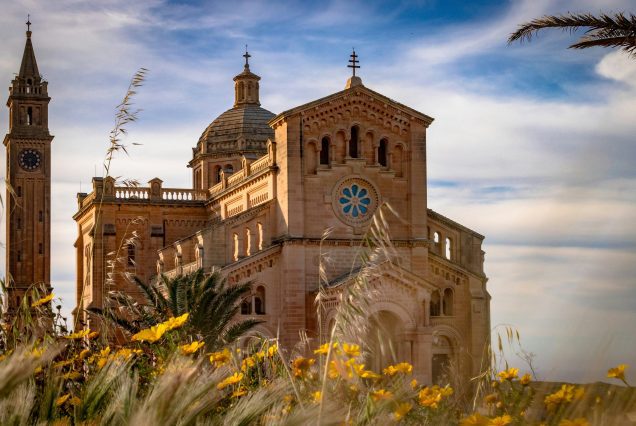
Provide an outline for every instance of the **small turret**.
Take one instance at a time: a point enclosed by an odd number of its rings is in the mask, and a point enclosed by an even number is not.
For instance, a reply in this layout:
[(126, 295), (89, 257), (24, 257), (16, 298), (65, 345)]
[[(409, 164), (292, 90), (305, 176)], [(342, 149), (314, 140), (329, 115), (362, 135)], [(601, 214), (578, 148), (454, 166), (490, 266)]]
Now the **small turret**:
[(234, 77), (235, 87), (235, 98), (234, 107), (249, 104), (260, 106), (259, 93), (259, 86), (260, 76), (257, 75), (251, 72), (249, 66), (249, 58), (252, 56), (248, 53), (246, 45), (246, 51), (243, 56), (245, 59), (245, 63), (243, 72)]

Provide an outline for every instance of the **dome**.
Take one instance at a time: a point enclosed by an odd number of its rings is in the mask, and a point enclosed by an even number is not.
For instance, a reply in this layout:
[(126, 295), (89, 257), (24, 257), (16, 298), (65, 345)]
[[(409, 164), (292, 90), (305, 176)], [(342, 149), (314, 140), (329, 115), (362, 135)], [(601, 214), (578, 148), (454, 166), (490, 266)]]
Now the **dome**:
[(256, 104), (241, 104), (224, 112), (207, 127), (199, 139), (198, 148), (199, 152), (204, 149), (206, 153), (226, 152), (265, 152), (267, 139), (274, 139), (274, 131), (267, 123), (276, 115)]

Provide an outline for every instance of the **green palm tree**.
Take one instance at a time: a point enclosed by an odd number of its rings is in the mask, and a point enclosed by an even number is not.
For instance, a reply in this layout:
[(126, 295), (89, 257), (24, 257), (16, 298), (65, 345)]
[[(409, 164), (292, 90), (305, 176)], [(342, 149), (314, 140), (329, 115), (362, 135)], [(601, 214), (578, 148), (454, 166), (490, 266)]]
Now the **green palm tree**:
[(636, 15), (619, 13), (612, 16), (603, 13), (598, 17), (591, 14), (571, 14), (555, 16), (545, 16), (521, 25), (518, 30), (511, 34), (508, 40), (509, 44), (517, 41), (530, 40), (539, 30), (547, 28), (558, 28), (572, 32), (580, 28), (587, 28), (584, 35), (575, 43), (568, 48), (580, 49), (598, 46), (619, 48), (627, 52), (631, 55), (636, 55)]
[(240, 302), (251, 289), (251, 282), (230, 286), (218, 271), (206, 276), (201, 268), (189, 274), (168, 278), (162, 275), (155, 283), (147, 284), (135, 277), (134, 282), (144, 295), (145, 303), (139, 303), (130, 296), (122, 293), (111, 293), (110, 308), (105, 311), (92, 310), (128, 331), (134, 333), (171, 317), (189, 313), (188, 325), (189, 331), (205, 341), (207, 350), (214, 350), (222, 346), (233, 342), (263, 321), (252, 319), (234, 320), (240, 309)]

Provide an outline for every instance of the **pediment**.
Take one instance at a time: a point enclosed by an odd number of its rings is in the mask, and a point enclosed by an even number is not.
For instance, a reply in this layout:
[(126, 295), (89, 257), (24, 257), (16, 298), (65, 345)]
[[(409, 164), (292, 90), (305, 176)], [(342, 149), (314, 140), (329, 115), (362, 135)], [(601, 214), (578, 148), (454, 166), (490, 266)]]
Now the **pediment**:
[(281, 113), (272, 119), (269, 124), (274, 128), (289, 117), (301, 115), (306, 122), (321, 122), (338, 121), (348, 115), (352, 117), (360, 115), (379, 122), (385, 127), (398, 128), (400, 133), (407, 131), (413, 121), (418, 122), (427, 128), (432, 122), (433, 118), (387, 97), (364, 86), (358, 85), (314, 101), (299, 106)]

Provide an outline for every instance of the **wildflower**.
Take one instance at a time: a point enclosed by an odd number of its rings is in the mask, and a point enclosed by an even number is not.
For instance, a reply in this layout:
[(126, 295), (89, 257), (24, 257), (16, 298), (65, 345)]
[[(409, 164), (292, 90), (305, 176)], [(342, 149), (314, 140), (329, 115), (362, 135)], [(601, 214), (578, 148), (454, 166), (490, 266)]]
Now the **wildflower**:
[(143, 353), (140, 349), (136, 349), (122, 348), (115, 353), (115, 357), (124, 358), (122, 359), (126, 360), (130, 358), (134, 355), (139, 355)]
[(58, 407), (64, 404), (70, 397), (72, 395), (68, 394), (66, 394), (57, 398), (54, 405)]
[(81, 399), (75, 396), (69, 400), (69, 403), (74, 406), (80, 405), (81, 403)]
[[(362, 371), (357, 374), (362, 378), (369, 379), (378, 379), (382, 377), (378, 374), (370, 370), (362, 370)], [(361, 366), (364, 367), (364, 365)]]
[(314, 402), (316, 403), (320, 403), (322, 400), (322, 392), (320, 391), (316, 391), (312, 393), (312, 397)]
[(42, 348), (34, 347), (30, 353), (30, 355), (34, 358), (40, 358), (44, 353), (44, 348)]
[(256, 362), (254, 358), (252, 357), (248, 357), (244, 359), (243, 360), (241, 366), (241, 371), (245, 372), (250, 368), (254, 367), (256, 364)]
[(544, 402), (548, 410), (548, 411), (552, 411), (562, 404), (566, 403), (571, 402), (576, 399), (580, 399), (584, 392), (583, 388), (577, 388), (573, 385), (569, 385), (563, 384), (559, 390), (545, 397)]
[(607, 375), (608, 378), (615, 378), (620, 380), (625, 381), (625, 372), (626, 370), (629, 366), (625, 364), (621, 364), (616, 367), (612, 368), (609, 369)]
[(387, 391), (383, 389), (379, 389), (379, 390), (370, 392), (370, 395), (373, 400), (373, 401), (386, 400), (390, 400), (393, 396), (393, 394), (389, 391)]
[(232, 385), (241, 381), (244, 377), (243, 373), (241, 373), (235, 372), (234, 374), (228, 377), (222, 381), (218, 384), (217, 385), (217, 389), (221, 390), (228, 386)]
[(412, 379), (410, 383), (411, 388), (414, 390), (418, 387), (418, 381), (416, 379)]
[(50, 302), (54, 297), (54, 294), (52, 293), (36, 301), (31, 304), (31, 307), (37, 307), (45, 304)]
[(411, 364), (405, 362), (395, 365), (391, 365), (384, 369), (383, 372), (384, 374), (389, 376), (393, 376), (398, 373), (409, 374), (411, 374), (413, 367)]
[(0, 362), (4, 360), (4, 358), (5, 360), (7, 356), (6, 354), (2, 354), (1, 356), (0, 354)]
[(422, 406), (431, 408), (435, 409), (438, 407), (438, 403), (442, 400), (442, 394), (434, 387), (432, 388), (426, 387), (419, 391), (418, 396), (419, 402)]
[(264, 360), (265, 356), (265, 351), (259, 351), (252, 355), (252, 358), (253, 356), (255, 360), (261, 361)]
[(218, 368), (228, 363), (231, 358), (231, 356), (230, 352), (226, 347), (223, 351), (215, 352), (211, 354), (209, 358), (210, 362), (210, 363), (214, 364), (216, 368)]
[(412, 403), (407, 402), (403, 402), (405, 403), (400, 403), (396, 409), (393, 413), (394, 418), (398, 421), (402, 419), (408, 412), (410, 412), (413, 407)]
[(90, 350), (88, 349), (84, 349), (79, 353), (78, 358), (79, 360), (83, 360), (89, 353), (90, 355)]
[(460, 426), (487, 426), (489, 423), (489, 419), (486, 417), (478, 413), (475, 413), (465, 418), (460, 421)]
[[(320, 354), (325, 355), (328, 353), (330, 346), (330, 343), (326, 343), (322, 345), (317, 349), (313, 351), (316, 354)], [(339, 345), (337, 342), (336, 342), (331, 345), (332, 349), (338, 349)]]
[(564, 419), (559, 423), (559, 426), (590, 426), (590, 423), (584, 418), (577, 418), (572, 420)]
[(531, 382), (531, 378), (530, 374), (526, 373), (521, 377), (520, 382), (521, 385), (526, 386)]
[(189, 316), (189, 312), (184, 314), (178, 317), (173, 317), (169, 318), (166, 322), (161, 323), (166, 326), (166, 331), (168, 331), (179, 328), (186, 322)]
[(498, 399), (498, 395), (495, 393), (494, 393), (486, 396), (484, 399), (487, 405), (495, 405)]
[(360, 356), (361, 352), (360, 350), (360, 346), (356, 344), (352, 344), (344, 343), (342, 348), (344, 353), (348, 356), (351, 357), (356, 357)]
[(132, 341), (147, 341), (152, 343), (160, 339), (167, 330), (168, 332), (168, 326), (164, 323), (160, 323), (148, 329), (145, 329), (136, 334), (132, 336)]
[(239, 387), (238, 389), (233, 392), (231, 396), (234, 397), (238, 398), (239, 397), (247, 394), (247, 389), (243, 387)]
[(86, 330), (81, 330), (77, 332), (64, 336), (64, 338), (71, 340), (76, 340), (81, 339), (87, 336), (91, 332), (90, 329), (84, 329)]
[(510, 368), (507, 370), (505, 370), (498, 373), (501, 382), (503, 382), (506, 380), (512, 381), (514, 379), (518, 377), (518, 368)]
[(92, 331), (94, 332), (90, 332), (86, 337), (90, 340), (92, 340), (99, 336), (99, 332), (97, 331)]
[(179, 346), (180, 351), (183, 355), (187, 355), (192, 354), (196, 352), (202, 347), (206, 344), (205, 343), (201, 341), (195, 341), (191, 343)]
[(75, 380), (81, 377), (81, 374), (78, 372), (73, 371), (63, 375), (62, 378), (65, 380)]
[(64, 361), (60, 361), (53, 364), (53, 368), (60, 368), (64, 367), (73, 363), (73, 360), (62, 360)]
[(488, 426), (504, 426), (508, 425), (512, 423), (512, 418), (509, 414), (504, 414), (504, 415), (491, 419), (489, 423), (488, 422)]
[(267, 354), (271, 359), (274, 355), (278, 353), (278, 345), (276, 344), (273, 345), (268, 348)]
[(302, 357), (297, 357), (292, 363), (294, 377), (303, 377), (305, 374), (315, 362), (315, 359), (310, 359)]

